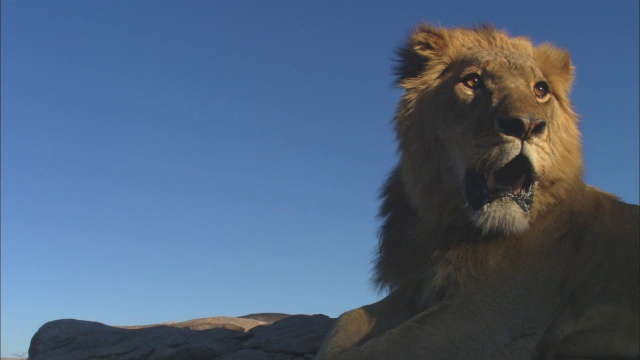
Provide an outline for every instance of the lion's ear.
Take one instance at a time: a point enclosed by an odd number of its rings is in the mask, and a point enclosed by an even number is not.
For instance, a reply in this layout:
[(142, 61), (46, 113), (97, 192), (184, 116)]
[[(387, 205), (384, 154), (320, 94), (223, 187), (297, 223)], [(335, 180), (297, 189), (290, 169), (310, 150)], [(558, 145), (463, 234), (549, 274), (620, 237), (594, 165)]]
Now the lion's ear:
[(396, 79), (397, 84), (401, 84), (404, 80), (418, 76), (425, 68), (429, 60), (446, 49), (449, 40), (447, 30), (422, 23), (418, 25), (416, 29), (413, 31), (405, 45), (396, 51), (398, 58), (398, 64), (395, 69)]
[(571, 59), (570, 54), (566, 51), (549, 44), (542, 44), (534, 48), (534, 58), (547, 80), (551, 85), (554, 92), (560, 91), (562, 95), (566, 95), (570, 92), (574, 77), (574, 68)]

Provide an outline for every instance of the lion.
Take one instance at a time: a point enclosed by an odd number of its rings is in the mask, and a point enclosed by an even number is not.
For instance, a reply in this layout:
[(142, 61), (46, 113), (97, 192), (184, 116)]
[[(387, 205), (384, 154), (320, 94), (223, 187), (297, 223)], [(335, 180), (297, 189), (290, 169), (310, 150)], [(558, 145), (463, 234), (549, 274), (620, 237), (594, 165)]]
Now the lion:
[(422, 23), (413, 31), (405, 45), (398, 50), (397, 84), (404, 90), (394, 120), (400, 160), (383, 187), (380, 216), (383, 220), (373, 280), (379, 289), (390, 291), (385, 299), (342, 314), (322, 344), (317, 358), (336, 360), (407, 359), (493, 359), (613, 358), (639, 358), (640, 327), (639, 208), (584, 183), (578, 118), (568, 98), (575, 72), (568, 52), (547, 43), (535, 45), (526, 37), (512, 37), (490, 26), (448, 29)]

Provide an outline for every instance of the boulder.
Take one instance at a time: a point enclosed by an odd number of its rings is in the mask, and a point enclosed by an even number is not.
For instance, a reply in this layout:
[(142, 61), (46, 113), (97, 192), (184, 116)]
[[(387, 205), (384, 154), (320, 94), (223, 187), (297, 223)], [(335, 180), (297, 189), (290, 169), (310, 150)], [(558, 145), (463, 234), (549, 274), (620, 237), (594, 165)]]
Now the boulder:
[(256, 349), (260, 349), (268, 352), (289, 354), (301, 356), (317, 352), (324, 337), (334, 323), (334, 319), (321, 315), (305, 316), (307, 315), (293, 315), (278, 321), (269, 326), (260, 326), (255, 328), (250, 331), (253, 336), (243, 343), (243, 348)]
[(87, 360), (91, 359), (118, 360), (130, 359), (149, 360), (236, 360), (241, 359), (254, 360), (293, 360), (312, 359), (318, 349), (323, 338), (335, 320), (323, 315), (317, 315), (254, 314), (238, 318), (218, 317), (198, 319), (180, 322), (138, 326), (110, 326), (96, 322), (69, 319), (52, 321), (42, 326), (32, 338), (29, 353), (29, 360)]

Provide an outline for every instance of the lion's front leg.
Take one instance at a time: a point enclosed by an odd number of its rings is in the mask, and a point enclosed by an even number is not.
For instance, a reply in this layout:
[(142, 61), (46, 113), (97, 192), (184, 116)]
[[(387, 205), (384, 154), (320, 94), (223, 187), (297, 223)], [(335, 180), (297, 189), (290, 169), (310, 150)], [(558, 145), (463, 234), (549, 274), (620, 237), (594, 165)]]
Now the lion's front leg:
[(361, 344), (373, 328), (376, 321), (375, 315), (368, 312), (363, 308), (358, 308), (343, 314), (338, 318), (337, 322), (325, 339), (317, 355), (316, 359), (329, 359), (338, 354), (359, 344)]
[[(337, 322), (325, 339), (317, 355), (316, 359), (333, 359), (339, 354), (346, 355), (351, 350), (357, 349), (366, 342), (381, 335), (387, 331), (396, 327), (414, 316), (419, 312), (417, 307), (411, 299), (396, 291), (379, 302), (349, 311), (340, 316)], [(348, 354), (349, 359), (354, 358)]]
[[(324, 346), (319, 358), (332, 360), (447, 359), (505, 360), (527, 360), (543, 358), (550, 356), (539, 346), (544, 335), (540, 329), (545, 329), (551, 320), (548, 309), (534, 305), (514, 306), (498, 301), (490, 306), (480, 300), (485, 299), (477, 293), (465, 293), (455, 298), (450, 298), (420, 313), (396, 326), (389, 327), (381, 332), (376, 329), (376, 317), (358, 318), (364, 313), (354, 312), (348, 313)], [(348, 323), (349, 320), (357, 320), (357, 324)], [(360, 328), (366, 330), (359, 333)]]

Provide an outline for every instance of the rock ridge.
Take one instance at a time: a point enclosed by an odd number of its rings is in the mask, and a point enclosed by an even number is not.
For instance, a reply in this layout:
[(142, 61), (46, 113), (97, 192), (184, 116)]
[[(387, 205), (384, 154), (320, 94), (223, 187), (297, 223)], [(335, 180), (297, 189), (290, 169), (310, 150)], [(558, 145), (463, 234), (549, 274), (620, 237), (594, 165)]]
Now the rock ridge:
[(292, 360), (313, 359), (324, 337), (336, 320), (323, 315), (290, 315), (275, 313), (245, 315), (241, 317), (226, 317), (222, 316), (196, 319), (187, 321), (135, 326), (111, 326), (96, 322), (71, 319), (56, 320), (44, 324), (32, 338), (29, 350), (29, 360), (88, 360), (93, 359), (112, 360)]

